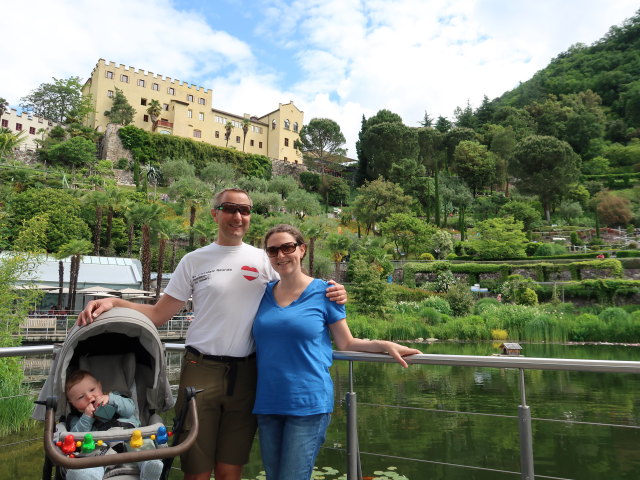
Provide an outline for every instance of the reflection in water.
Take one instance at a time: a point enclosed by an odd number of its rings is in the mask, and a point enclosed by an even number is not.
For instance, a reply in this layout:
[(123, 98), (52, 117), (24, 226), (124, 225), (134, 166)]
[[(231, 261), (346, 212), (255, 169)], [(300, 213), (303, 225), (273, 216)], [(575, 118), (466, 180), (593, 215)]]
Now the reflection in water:
[[(518, 370), (433, 366), (413, 366), (405, 370), (394, 364), (354, 363), (355, 389), (357, 393), (360, 442), (364, 476), (375, 476), (375, 471), (387, 471), (389, 466), (397, 467), (396, 472), (412, 480), (488, 480), (517, 479), (520, 475), (447, 466), (443, 463), (459, 464), (512, 472), (519, 472), (519, 447), (517, 409), (520, 400)], [(640, 429), (587, 425), (565, 421), (628, 425), (634, 427), (640, 425), (640, 379), (628, 374), (606, 374), (578, 372), (526, 371), (527, 402), (531, 407), (533, 420), (535, 474), (561, 478), (587, 480), (640, 479)], [(342, 403), (348, 387), (348, 362), (337, 362), (332, 369), (336, 393), (336, 408), (325, 445), (317, 461), (318, 467), (331, 466), (345, 473), (346, 457), (344, 452), (346, 420)], [(615, 360), (640, 360), (640, 349), (636, 347), (578, 345), (522, 344), (524, 355), (531, 357), (584, 358)], [(42, 458), (41, 441), (0, 448), (0, 478), (39, 478)], [(489, 355), (498, 351), (491, 343), (473, 344), (443, 343), (416, 346), (427, 353), (474, 355)], [(43, 434), (39, 426), (0, 440), (0, 444), (19, 442)], [(262, 469), (256, 441), (251, 463), (246, 468), (244, 478), (255, 478)], [(172, 383), (178, 379), (180, 354), (171, 353), (169, 373)], [(474, 415), (464, 412), (476, 412), (501, 416)], [(177, 472), (172, 478), (182, 478)]]

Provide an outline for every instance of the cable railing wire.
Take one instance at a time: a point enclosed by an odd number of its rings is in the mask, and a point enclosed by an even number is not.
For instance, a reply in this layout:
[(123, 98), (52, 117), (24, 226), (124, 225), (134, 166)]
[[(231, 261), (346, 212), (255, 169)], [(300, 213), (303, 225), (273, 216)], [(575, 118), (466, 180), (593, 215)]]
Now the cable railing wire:
[[(440, 409), (394, 405), (358, 402), (358, 405), (363, 406), (367, 406), (388, 408), (410, 410), (441, 413), (460, 414), (474, 416), (485, 416), (503, 418), (518, 419), (518, 415), (495, 414), (491, 413), (475, 412)], [(560, 423), (584, 425), (610, 427), (626, 428), (631, 429), (640, 429), (640, 425), (630, 425), (583, 421), (564, 419), (558, 419), (539, 417), (532, 417), (532, 420), (547, 422), (556, 422)]]

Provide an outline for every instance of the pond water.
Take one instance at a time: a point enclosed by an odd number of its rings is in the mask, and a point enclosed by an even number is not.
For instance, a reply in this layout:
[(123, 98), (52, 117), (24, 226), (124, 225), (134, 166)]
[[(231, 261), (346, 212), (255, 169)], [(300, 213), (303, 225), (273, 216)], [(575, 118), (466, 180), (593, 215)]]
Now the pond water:
[[(520, 459), (517, 412), (520, 401), (518, 370), (415, 365), (405, 370), (394, 364), (354, 363), (355, 389), (358, 400), (358, 423), (363, 475), (367, 477), (387, 478), (378, 472), (391, 471), (413, 480), (486, 480), (519, 479)], [(536, 478), (589, 479), (640, 479), (640, 378), (630, 374), (608, 374), (581, 372), (526, 371), (525, 376), (528, 403), (533, 417), (533, 444)], [(325, 479), (336, 479), (346, 471), (344, 397), (348, 387), (348, 362), (338, 361), (332, 369), (336, 389), (336, 408), (325, 446), (320, 453), (317, 464), (319, 468), (332, 467), (335, 471), (325, 468)], [(42, 464), (42, 426), (38, 426), (0, 440), (1, 446), (37, 437), (37, 440), (0, 448), (0, 479), (19, 478), (39, 478)], [(632, 346), (523, 344), (523, 354), (529, 357), (640, 360), (640, 348)], [(492, 343), (471, 344), (438, 343), (430, 345), (415, 345), (426, 353), (473, 355), (490, 355), (498, 350)], [(256, 441), (251, 463), (246, 468), (244, 478), (255, 479), (262, 470)], [(176, 471), (170, 478), (182, 478)]]

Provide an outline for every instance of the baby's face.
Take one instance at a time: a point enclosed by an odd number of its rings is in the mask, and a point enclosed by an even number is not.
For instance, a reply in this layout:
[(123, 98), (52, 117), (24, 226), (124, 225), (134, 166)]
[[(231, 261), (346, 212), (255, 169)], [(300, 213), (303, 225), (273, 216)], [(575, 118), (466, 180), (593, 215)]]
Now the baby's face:
[(82, 380), (71, 387), (67, 393), (67, 397), (70, 403), (80, 412), (84, 412), (87, 406), (94, 403), (99, 398), (103, 396), (101, 384), (94, 378), (87, 375)]

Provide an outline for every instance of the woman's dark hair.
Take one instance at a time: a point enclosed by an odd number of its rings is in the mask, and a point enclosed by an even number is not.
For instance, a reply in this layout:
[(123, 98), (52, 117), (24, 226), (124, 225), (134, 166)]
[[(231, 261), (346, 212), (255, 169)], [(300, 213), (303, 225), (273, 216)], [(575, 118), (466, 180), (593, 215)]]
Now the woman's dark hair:
[[(264, 246), (266, 249), (268, 240), (273, 234), (278, 233), (287, 233), (291, 235), (300, 245), (306, 245), (305, 239), (299, 229), (291, 225), (287, 224), (280, 224), (273, 227), (265, 234), (264, 241)], [(303, 259), (306, 254), (306, 249), (303, 257)]]

